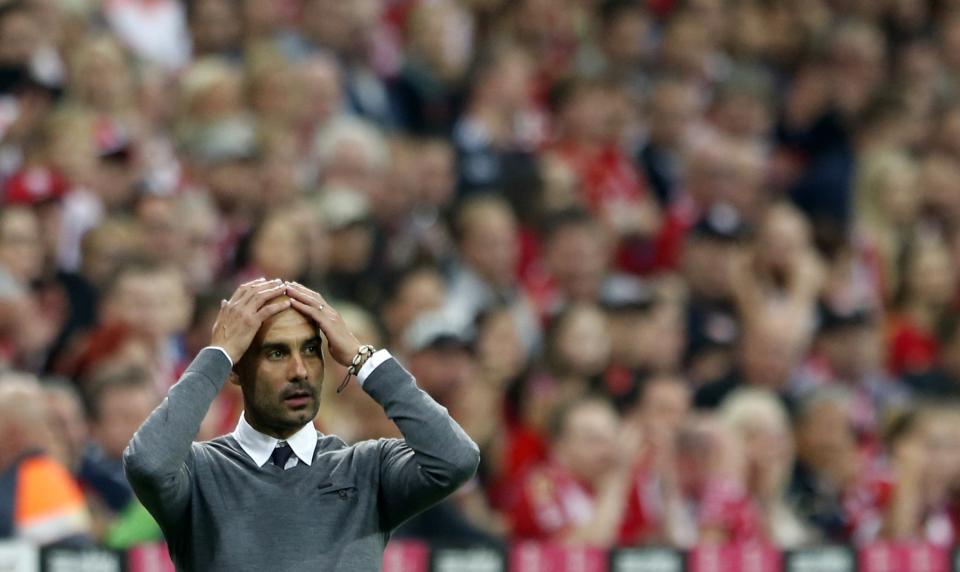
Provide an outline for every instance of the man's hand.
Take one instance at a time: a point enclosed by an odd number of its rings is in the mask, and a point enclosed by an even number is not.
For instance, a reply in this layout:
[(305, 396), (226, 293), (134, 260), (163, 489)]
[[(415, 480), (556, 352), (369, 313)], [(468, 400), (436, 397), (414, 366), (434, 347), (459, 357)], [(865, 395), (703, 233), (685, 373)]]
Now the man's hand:
[(271, 300), (283, 294), (286, 286), (280, 279), (268, 281), (261, 278), (242, 285), (236, 290), (229, 301), (225, 300), (221, 302), (221, 307), (213, 328), (211, 345), (223, 347), (235, 365), (246, 351), (263, 322), (279, 312), (290, 307), (290, 299), (266, 304)]
[(290, 297), (293, 308), (317, 322), (320, 329), (328, 341), (330, 354), (336, 362), (344, 366), (349, 366), (361, 345), (355, 335), (349, 330), (339, 313), (329, 305), (325, 299), (318, 293), (306, 287), (295, 282), (287, 282), (286, 287), (286, 294)]

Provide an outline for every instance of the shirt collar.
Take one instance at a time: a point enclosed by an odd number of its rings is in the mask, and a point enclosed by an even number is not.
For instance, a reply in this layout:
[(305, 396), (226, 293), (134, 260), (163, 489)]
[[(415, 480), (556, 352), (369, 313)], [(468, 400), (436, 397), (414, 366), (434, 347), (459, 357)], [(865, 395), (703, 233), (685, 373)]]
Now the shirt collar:
[[(250, 425), (242, 414), (232, 436), (258, 467), (262, 467), (268, 460), (279, 442), (277, 438), (259, 432)], [(318, 439), (318, 434), (312, 423), (308, 423), (286, 440), (293, 452), (299, 460), (307, 465), (311, 465)]]

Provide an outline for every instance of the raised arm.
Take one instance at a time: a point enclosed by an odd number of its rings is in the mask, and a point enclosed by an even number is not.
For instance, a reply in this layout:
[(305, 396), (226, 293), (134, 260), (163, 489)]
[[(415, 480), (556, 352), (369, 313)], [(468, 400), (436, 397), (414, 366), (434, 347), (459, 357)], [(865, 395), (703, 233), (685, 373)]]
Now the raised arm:
[[(479, 461), (479, 449), (442, 406), (417, 387), (414, 378), (383, 349), (371, 356), (358, 375), (365, 391), (381, 405), (403, 434), (404, 440), (380, 440), (380, 484), (381, 524), (385, 530), (391, 530), (408, 518), (444, 498), (475, 474)], [(294, 308), (316, 320), (328, 340), (331, 356), (342, 365), (349, 365), (360, 347), (358, 340), (348, 329), (337, 312), (317, 293), (297, 284), (290, 284), (287, 293), (291, 298)]]
[(189, 463), (192, 443), (211, 404), (230, 374), (232, 365), (243, 355), (263, 321), (278, 312), (290, 306), (289, 300), (266, 303), (284, 292), (284, 285), (280, 280), (269, 282), (259, 279), (239, 287), (229, 301), (223, 301), (213, 331), (211, 346), (200, 352), (162, 402), (151, 414), (133, 437), (123, 456), (125, 471), (135, 493), (162, 526), (177, 523), (189, 504)]

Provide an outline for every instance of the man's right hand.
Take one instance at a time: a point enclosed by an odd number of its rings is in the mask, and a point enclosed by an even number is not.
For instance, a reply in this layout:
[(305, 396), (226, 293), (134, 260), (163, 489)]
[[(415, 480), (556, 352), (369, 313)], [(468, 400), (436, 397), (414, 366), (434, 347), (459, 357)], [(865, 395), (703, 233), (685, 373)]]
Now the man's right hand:
[(270, 281), (261, 278), (241, 285), (234, 293), (229, 301), (224, 299), (221, 303), (221, 307), (213, 328), (211, 345), (223, 348), (235, 365), (246, 351), (263, 322), (272, 316), (290, 307), (290, 300), (286, 299), (268, 304), (269, 301), (283, 294), (285, 289), (285, 283), (279, 279)]

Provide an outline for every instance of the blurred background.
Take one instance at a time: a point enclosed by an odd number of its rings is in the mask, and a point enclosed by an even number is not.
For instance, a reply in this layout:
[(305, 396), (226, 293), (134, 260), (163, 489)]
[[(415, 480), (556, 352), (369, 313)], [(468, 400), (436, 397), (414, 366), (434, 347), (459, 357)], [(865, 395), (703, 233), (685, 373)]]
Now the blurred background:
[[(498, 547), (523, 539), (600, 547), (760, 542), (785, 549), (831, 542), (858, 547), (885, 540), (911, 540), (952, 548), (960, 533), (960, 284), (960, 1), (939, 0), (0, 0), (0, 537), (125, 548), (163, 538), (122, 477), (120, 454), (133, 433), (208, 338), (219, 304), (239, 283), (260, 276), (297, 280), (327, 295), (364, 342), (389, 348), (480, 445), (483, 459), (478, 477), (451, 499), (406, 524), (394, 537)], [(398, 435), (396, 428), (354, 382), (341, 396), (332, 391), (345, 372), (328, 358), (324, 401), (316, 426), (350, 441)], [(199, 439), (232, 432), (242, 407), (239, 393), (229, 385), (211, 408)]]

